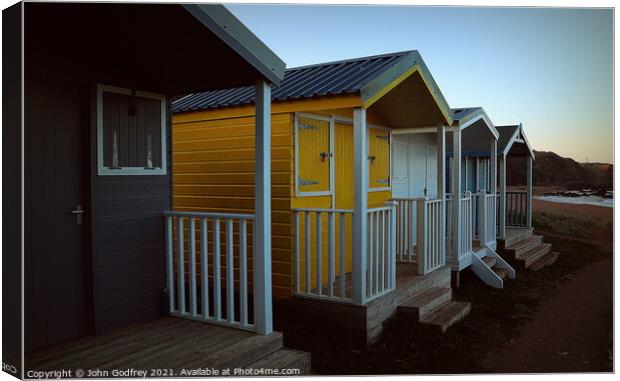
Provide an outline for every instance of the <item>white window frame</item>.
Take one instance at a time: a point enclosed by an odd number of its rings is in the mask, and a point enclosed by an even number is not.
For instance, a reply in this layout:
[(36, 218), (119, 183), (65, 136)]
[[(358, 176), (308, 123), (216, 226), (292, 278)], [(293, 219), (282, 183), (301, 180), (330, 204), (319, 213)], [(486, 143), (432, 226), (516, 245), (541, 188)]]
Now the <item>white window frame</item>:
[[(334, 134), (335, 120), (333, 116), (328, 116), (305, 113), (294, 113), (294, 177), (295, 197), (333, 196), (334, 194), (335, 167), (334, 162)], [(331, 155), (329, 165), (329, 190), (325, 191), (319, 191), (307, 192), (299, 189), (299, 122), (298, 124), (299, 118), (311, 119), (329, 122), (329, 151)]]
[(156, 167), (152, 169), (146, 169), (143, 167), (124, 167), (117, 169), (112, 169), (104, 165), (104, 150), (103, 143), (104, 139), (103, 132), (103, 92), (131, 95), (132, 91), (129, 89), (110, 86), (99, 84), (97, 87), (97, 111), (97, 153), (98, 175), (103, 176), (126, 175), (167, 175), (167, 122), (166, 97), (163, 95), (141, 91), (136, 91), (135, 95), (143, 98), (156, 99), (160, 101), (161, 105), (161, 167)]

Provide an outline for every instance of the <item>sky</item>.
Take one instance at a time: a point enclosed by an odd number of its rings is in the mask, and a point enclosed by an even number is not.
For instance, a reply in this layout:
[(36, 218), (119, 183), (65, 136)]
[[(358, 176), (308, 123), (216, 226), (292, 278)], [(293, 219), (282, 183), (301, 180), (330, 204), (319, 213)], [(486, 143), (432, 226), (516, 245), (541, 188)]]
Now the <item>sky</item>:
[(399, 6), (256, 5), (228, 4), (230, 10), (291, 67), (406, 50), (418, 50), (451, 107), (482, 106), (495, 125), (523, 123), (527, 138), (534, 149), (553, 152), (583, 162), (613, 162), (613, 14), (611, 9), (438, 7)]

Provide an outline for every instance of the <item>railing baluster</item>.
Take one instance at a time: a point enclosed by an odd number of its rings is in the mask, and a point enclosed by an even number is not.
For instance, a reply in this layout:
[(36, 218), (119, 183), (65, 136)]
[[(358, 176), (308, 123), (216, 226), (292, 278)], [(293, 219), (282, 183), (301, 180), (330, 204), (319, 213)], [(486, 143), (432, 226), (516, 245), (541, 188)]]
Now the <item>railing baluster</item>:
[(374, 289), (373, 284), (373, 257), (374, 239), (374, 235), (373, 233), (374, 227), (372, 223), (372, 213), (368, 213), (367, 219), (368, 219), (367, 225), (368, 229), (368, 264), (366, 274), (367, 272), (367, 297), (370, 297), (372, 294), (372, 290)]
[(316, 275), (317, 293), (319, 296), (322, 295), (322, 242), (321, 237), (322, 239), (321, 213), (317, 211), (316, 216), (316, 241), (315, 239), (316, 249), (315, 251), (316, 255)]
[(386, 244), (385, 235), (386, 234), (385, 227), (385, 211), (380, 212), (381, 219), (380, 217), (381, 223), (381, 234), (380, 232), (381, 240), (380, 246), (381, 250), (381, 254), (380, 259), (381, 267), (379, 271), (379, 280), (380, 290), (382, 293), (385, 289), (385, 273), (384, 275), (385, 269), (385, 242)]
[(294, 212), (294, 248), (295, 270), (296, 268), (295, 275), (295, 290), (298, 294), (300, 291), (300, 259), (299, 236), (299, 212)]
[(166, 216), (166, 233), (167, 267), (167, 280), (169, 303), (169, 312), (175, 312), (174, 303), (174, 279), (173, 256), (173, 216)]
[[(255, 216), (247, 214), (169, 211), (164, 212), (166, 228), (166, 257), (167, 285), (169, 293), (170, 314), (194, 320), (211, 321), (245, 330), (257, 331), (256, 324), (250, 324), (248, 292), (248, 269), (247, 258), (248, 236), (247, 220), (254, 221)], [(239, 220), (239, 291), (239, 307), (236, 306), (235, 273), (235, 220)], [(212, 226), (213, 234), (212, 238), (213, 254), (212, 270), (213, 284), (210, 283), (209, 234), (209, 218), (213, 219)], [(223, 311), (222, 287), (226, 287), (226, 311)], [(222, 254), (226, 255), (226, 272), (222, 275)], [(221, 225), (222, 220), (226, 221), (224, 238), (222, 238)], [(178, 242), (174, 253), (175, 224), (177, 232), (176, 237)], [(223, 244), (222, 239), (226, 240), (225, 253), (221, 253)], [(175, 276), (175, 260), (178, 264)], [(226, 284), (223, 284), (223, 276), (226, 276)], [(236, 308), (240, 308), (238, 317)], [(185, 219), (189, 220), (185, 227)], [(257, 308), (257, 302), (252, 304)], [(200, 285), (197, 284), (200, 276)], [(254, 274), (255, 280), (258, 275)]]
[(213, 265), (214, 267), (214, 288), (213, 286), (214, 294), (214, 311), (216, 320), (222, 320), (221, 309), (221, 273), (220, 240), (220, 219), (216, 218), (214, 221), (213, 233), (214, 257)]
[(227, 288), (226, 292), (227, 296), (227, 318), (230, 323), (235, 322), (234, 305), (234, 250), (233, 219), (226, 219), (226, 246), (227, 250), (226, 254), (227, 278)]
[(330, 213), (327, 215), (328, 219), (328, 296), (333, 298), (334, 294), (333, 289), (333, 285), (335, 278), (334, 270), (335, 264), (335, 237), (334, 214)]
[(340, 296), (345, 299), (346, 295), (346, 277), (346, 268), (345, 257), (346, 239), (345, 235), (346, 227), (346, 213), (339, 213), (340, 231), (340, 278)]
[(311, 231), (310, 228), (310, 212), (305, 212), (305, 255), (305, 267), (306, 291), (309, 295), (312, 289), (311, 284), (311, 269), (310, 238)]
[(241, 219), (239, 222), (239, 234), (240, 254), (239, 258), (240, 262), (240, 320), (241, 325), (246, 326), (248, 323), (248, 315), (247, 278), (247, 220)]
[(201, 278), (202, 292), (201, 296), (202, 300), (202, 308), (203, 318), (208, 319), (210, 314), (209, 307), (209, 281), (208, 262), (209, 264), (208, 255), (208, 225), (207, 218), (202, 217), (201, 220)]
[(190, 259), (189, 263), (190, 285), (190, 309), (192, 317), (197, 315), (196, 275), (196, 266), (195, 243), (195, 219), (191, 217), (189, 219), (189, 253)]
[(184, 314), (185, 312), (185, 296), (184, 261), (184, 230), (183, 217), (177, 217), (178, 243), (178, 283), (179, 299), (178, 303), (179, 307), (179, 313)]

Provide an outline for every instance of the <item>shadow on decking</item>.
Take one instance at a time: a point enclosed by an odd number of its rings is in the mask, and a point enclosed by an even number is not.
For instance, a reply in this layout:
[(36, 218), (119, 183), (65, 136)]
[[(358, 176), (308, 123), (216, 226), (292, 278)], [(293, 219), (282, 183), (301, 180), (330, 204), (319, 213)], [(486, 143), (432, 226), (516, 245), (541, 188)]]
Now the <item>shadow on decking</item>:
[[(131, 368), (147, 370), (146, 377), (171, 376), (171, 374), (151, 374), (151, 369), (174, 372), (177, 377), (189, 376), (181, 374), (181, 370), (194, 370), (200, 368), (208, 368), (223, 369), (229, 367), (242, 366), (258, 359), (259, 352), (268, 349), (273, 350), (282, 346), (282, 336), (278, 332), (268, 336), (261, 336), (253, 333), (180, 318), (166, 317), (154, 321), (99, 337), (86, 338), (41, 351), (26, 354), (25, 370), (52, 370), (71, 369), (75, 378), (75, 369), (108, 371), (109, 374), (90, 375), (100, 377), (113, 377), (112, 371)], [(84, 376), (89, 377), (87, 372)]]

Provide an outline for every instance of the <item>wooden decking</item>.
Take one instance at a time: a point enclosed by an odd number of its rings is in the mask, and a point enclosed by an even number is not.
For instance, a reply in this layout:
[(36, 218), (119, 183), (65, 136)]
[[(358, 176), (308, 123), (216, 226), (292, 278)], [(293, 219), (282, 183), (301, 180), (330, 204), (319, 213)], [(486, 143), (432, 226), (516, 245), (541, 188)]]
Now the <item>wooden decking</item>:
[[(275, 299), (275, 306), (276, 319), (284, 330), (291, 329), (298, 329), (299, 324), (319, 326), (362, 346), (375, 342), (381, 335), (384, 321), (395, 316), (398, 305), (413, 296), (431, 287), (450, 287), (450, 267), (445, 266), (426, 275), (417, 275), (417, 264), (401, 262), (397, 264), (396, 289), (372, 300), (365, 305), (299, 296), (288, 299)], [(350, 283), (345, 286), (350, 289)], [(293, 320), (296, 324), (290, 325)]]
[[(306, 374), (309, 370), (309, 354), (283, 349), (281, 333), (276, 332), (266, 336), (257, 335), (253, 333), (180, 318), (167, 317), (101, 337), (84, 339), (35, 353), (26, 354), (26, 370), (47, 371), (65, 369), (73, 370), (73, 377), (80, 376), (75, 374), (76, 369), (84, 370), (84, 377), (89, 377), (88, 371), (100, 371), (90, 377), (114, 377), (113, 372), (124, 369), (132, 369), (146, 371), (145, 377), (166, 376), (186, 377), (197, 376), (205, 376), (204, 369), (230, 370), (233, 376), (235, 369), (251, 369), (256, 364), (268, 369), (270, 361), (279, 368), (300, 368), (300, 374)], [(163, 374), (151, 373), (156, 370), (173, 373)], [(134, 374), (125, 376), (136, 377), (143, 374)]]

